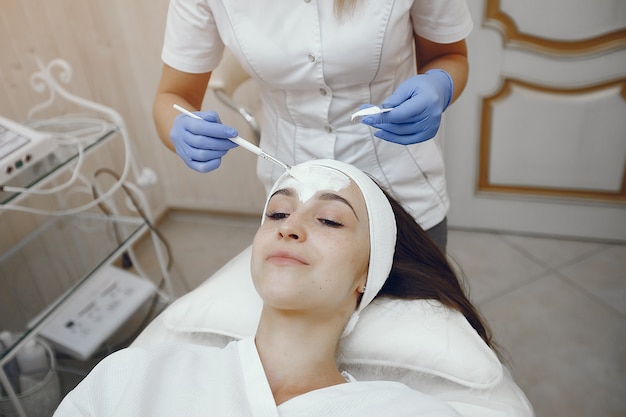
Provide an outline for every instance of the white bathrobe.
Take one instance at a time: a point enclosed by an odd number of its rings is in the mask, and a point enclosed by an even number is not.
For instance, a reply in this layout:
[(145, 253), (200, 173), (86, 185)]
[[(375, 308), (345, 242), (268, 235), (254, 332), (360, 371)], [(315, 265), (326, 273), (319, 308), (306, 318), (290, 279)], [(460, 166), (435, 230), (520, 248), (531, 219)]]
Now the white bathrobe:
[(247, 338), (240, 341), (231, 343), (223, 349), (187, 344), (173, 344), (150, 347), (131, 347), (115, 353), (106, 358), (71, 392), (66, 396), (53, 417), (78, 416), (170, 417), (217, 416), (233, 417), (244, 416), (266, 417), (323, 416), (359, 417), (368, 416), (460, 416), (444, 402), (394, 382), (351, 382), (312, 391), (294, 398), (277, 407), (252, 338)]

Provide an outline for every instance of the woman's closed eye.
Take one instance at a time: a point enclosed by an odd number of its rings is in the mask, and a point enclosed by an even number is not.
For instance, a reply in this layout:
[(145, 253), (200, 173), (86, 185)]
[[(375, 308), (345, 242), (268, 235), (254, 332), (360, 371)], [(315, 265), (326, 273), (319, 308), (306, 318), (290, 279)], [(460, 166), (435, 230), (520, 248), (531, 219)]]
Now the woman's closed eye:
[(340, 222), (329, 219), (323, 218), (318, 218), (318, 221), (327, 226), (336, 228), (343, 227), (343, 224)]
[(266, 217), (271, 220), (280, 220), (285, 219), (290, 216), (289, 215), (288, 213), (271, 211), (266, 213)]
[[(276, 221), (285, 219), (289, 217), (289, 213), (274, 211), (266, 212), (266, 216), (268, 219)], [(329, 218), (324, 218), (322, 217), (317, 219), (322, 225), (335, 228), (344, 227), (343, 223)]]

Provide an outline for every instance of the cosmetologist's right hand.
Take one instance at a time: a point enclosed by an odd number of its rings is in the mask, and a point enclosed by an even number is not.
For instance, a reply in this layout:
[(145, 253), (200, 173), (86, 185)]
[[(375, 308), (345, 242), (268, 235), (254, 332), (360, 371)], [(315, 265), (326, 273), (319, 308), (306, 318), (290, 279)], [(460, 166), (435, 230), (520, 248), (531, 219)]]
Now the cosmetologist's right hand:
[(206, 111), (202, 112), (193, 112), (203, 120), (193, 118), (183, 114), (177, 116), (170, 133), (170, 137), (178, 154), (187, 166), (199, 172), (205, 173), (216, 169), (220, 166), (222, 157), (231, 149), (239, 145), (227, 139), (238, 136), (238, 132), (233, 128), (222, 124), (217, 113), (213, 111)]

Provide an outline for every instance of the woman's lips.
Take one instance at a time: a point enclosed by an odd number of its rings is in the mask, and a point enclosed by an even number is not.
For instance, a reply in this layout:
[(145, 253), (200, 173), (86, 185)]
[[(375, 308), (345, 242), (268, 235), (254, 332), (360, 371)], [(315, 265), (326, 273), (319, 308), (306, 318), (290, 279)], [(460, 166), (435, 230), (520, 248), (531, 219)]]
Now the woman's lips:
[(308, 265), (308, 263), (302, 258), (296, 254), (286, 251), (278, 251), (270, 254), (267, 258), (268, 261), (278, 265)]

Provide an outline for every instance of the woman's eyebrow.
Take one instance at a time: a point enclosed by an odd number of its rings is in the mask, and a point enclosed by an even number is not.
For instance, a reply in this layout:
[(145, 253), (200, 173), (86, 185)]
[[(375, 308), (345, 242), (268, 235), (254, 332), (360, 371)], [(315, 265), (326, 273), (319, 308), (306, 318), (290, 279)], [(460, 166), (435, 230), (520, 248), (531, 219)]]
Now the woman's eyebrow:
[(318, 196), (319, 201), (320, 200), (333, 201), (339, 201), (345, 204), (349, 207), (350, 207), (354, 214), (358, 221), (360, 219), (359, 218), (354, 208), (350, 202), (344, 198), (336, 194), (332, 193), (323, 193)]
[(285, 188), (275, 191), (270, 197), (270, 198), (276, 195), (283, 195), (291, 197), (295, 194), (294, 193), (293, 189), (289, 188)]

